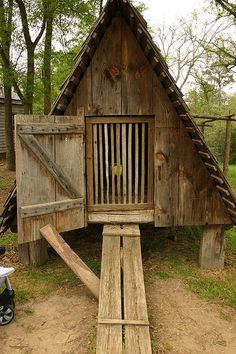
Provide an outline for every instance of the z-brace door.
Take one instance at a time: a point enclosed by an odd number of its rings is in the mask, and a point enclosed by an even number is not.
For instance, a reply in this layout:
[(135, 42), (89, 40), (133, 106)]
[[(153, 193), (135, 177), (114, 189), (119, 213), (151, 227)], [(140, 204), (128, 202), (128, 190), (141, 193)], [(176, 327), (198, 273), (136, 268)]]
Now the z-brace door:
[(50, 223), (55, 225), (56, 229), (60, 232), (81, 228), (85, 226), (85, 198), (84, 147), (84, 115), (82, 109), (77, 116), (16, 116), (16, 169), (17, 191), (18, 225), (18, 242), (21, 243), (33, 241), (41, 238), (39, 230), (43, 226)]

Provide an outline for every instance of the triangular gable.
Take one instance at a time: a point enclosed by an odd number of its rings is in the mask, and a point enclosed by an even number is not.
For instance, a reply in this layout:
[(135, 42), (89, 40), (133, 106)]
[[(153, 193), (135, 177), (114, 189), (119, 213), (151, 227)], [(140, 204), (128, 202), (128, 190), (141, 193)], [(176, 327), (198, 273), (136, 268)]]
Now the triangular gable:
[(91, 31), (82, 48), (78, 56), (75, 64), (70, 74), (63, 85), (60, 93), (50, 114), (63, 115), (70, 102), (72, 97), (93, 57), (94, 54), (107, 28), (110, 24), (113, 17), (119, 15), (123, 17), (131, 29), (139, 44), (166, 92), (186, 130), (205, 166), (209, 172), (232, 220), (233, 224), (236, 224), (236, 199), (228, 183), (215, 158), (209, 149), (184, 100), (181, 93), (168, 69), (168, 67), (163, 58), (158, 47), (157, 47), (147, 29), (147, 23), (136, 9), (130, 4), (128, 0), (108, 0), (108, 1), (95, 25)]

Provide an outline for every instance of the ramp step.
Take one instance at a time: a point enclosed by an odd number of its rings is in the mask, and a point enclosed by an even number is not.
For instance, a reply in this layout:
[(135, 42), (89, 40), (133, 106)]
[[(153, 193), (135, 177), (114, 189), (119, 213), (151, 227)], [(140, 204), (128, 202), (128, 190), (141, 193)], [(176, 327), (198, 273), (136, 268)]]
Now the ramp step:
[(103, 243), (102, 262), (100, 284), (99, 307), (97, 338), (97, 354), (131, 354), (135, 353), (144, 354), (151, 354), (151, 345), (144, 283), (140, 239), (139, 225), (125, 225), (105, 226), (103, 232)]

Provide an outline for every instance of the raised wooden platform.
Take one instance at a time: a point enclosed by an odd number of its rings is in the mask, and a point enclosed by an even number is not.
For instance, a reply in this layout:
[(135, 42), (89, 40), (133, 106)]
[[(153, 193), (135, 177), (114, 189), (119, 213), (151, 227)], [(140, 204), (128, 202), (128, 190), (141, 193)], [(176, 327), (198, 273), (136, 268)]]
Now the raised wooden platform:
[(130, 354), (136, 353), (143, 354), (151, 354), (151, 345), (144, 284), (140, 240), (140, 231), (138, 225), (105, 225), (103, 231), (103, 242), (102, 261), (100, 285), (99, 305), (96, 354), (119, 354), (123, 353)]

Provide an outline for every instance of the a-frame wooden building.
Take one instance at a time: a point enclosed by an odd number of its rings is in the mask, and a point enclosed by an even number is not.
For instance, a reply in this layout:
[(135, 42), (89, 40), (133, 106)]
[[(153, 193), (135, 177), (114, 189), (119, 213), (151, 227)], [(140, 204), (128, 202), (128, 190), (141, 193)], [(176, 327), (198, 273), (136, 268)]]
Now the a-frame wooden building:
[(84, 227), (90, 223), (117, 224), (132, 223), (152, 223), (157, 227), (167, 227), (189, 225), (203, 225), (203, 233), (201, 261), (203, 266), (223, 267), (223, 230), (236, 223), (236, 201), (230, 187), (212, 154), (209, 150), (184, 101), (181, 93), (176, 85), (158, 48), (153, 41), (147, 29), (147, 23), (133, 6), (127, 0), (108, 0), (102, 13), (81, 49), (73, 69), (63, 85), (59, 96), (50, 115), (44, 117), (24, 116), (18, 117), (16, 126), (17, 144), (17, 187), (19, 244), (26, 261), (40, 263), (44, 258), (43, 243), (38, 229), (50, 221), (60, 231)]

